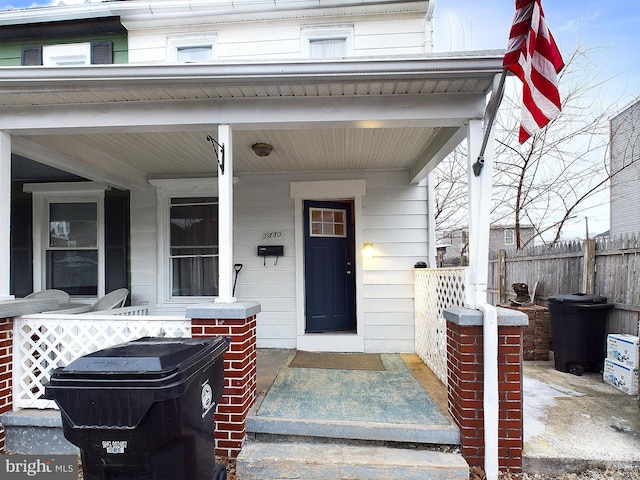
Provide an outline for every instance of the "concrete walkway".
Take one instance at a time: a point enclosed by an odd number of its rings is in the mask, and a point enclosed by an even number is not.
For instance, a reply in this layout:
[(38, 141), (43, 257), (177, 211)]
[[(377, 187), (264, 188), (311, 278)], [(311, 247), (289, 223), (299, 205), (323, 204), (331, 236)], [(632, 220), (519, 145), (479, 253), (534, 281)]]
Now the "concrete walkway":
[(539, 473), (560, 473), (607, 466), (640, 466), (640, 410), (637, 396), (630, 396), (603, 382), (602, 375), (598, 373), (587, 373), (582, 376), (576, 376), (556, 370), (551, 362), (524, 362), (524, 471)]

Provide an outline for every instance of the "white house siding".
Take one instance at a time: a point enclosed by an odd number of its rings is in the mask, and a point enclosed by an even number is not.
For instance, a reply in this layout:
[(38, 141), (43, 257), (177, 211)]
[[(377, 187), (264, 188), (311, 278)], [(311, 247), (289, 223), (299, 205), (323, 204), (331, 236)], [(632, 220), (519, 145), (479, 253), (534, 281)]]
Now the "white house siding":
[(185, 33), (184, 29), (130, 30), (128, 34), (129, 63), (152, 63), (165, 62), (170, 58), (167, 48), (169, 38), (202, 35), (215, 35), (217, 46), (217, 61), (239, 61), (251, 59), (270, 60), (302, 58), (303, 54), (302, 47), (302, 29), (315, 27), (348, 28), (353, 27), (353, 56), (422, 54), (431, 51), (431, 36), (424, 33), (431, 28), (425, 28), (425, 16), (417, 14), (399, 18), (379, 17), (375, 20), (364, 20), (360, 17), (328, 17), (266, 22), (255, 22), (209, 25), (194, 27)]
[(422, 186), (409, 185), (408, 174), (402, 172), (372, 174), (367, 177), (367, 194), (363, 201), (363, 243), (373, 243), (375, 255), (372, 259), (364, 261), (364, 278), (365, 352), (414, 352), (414, 315), (413, 268), (416, 261), (427, 261), (427, 188)]
[(130, 229), (130, 236), (131, 250), (130, 254), (131, 264), (131, 299), (132, 305), (148, 304), (151, 310), (156, 309), (157, 299), (157, 218), (156, 195), (155, 188), (151, 187), (145, 190), (131, 190), (130, 195), (131, 212)]
[[(297, 327), (296, 306), (296, 281), (295, 260), (295, 229), (294, 201), (290, 196), (290, 182), (364, 179), (366, 183), (366, 194), (363, 198), (362, 242), (374, 244), (375, 258), (363, 261), (363, 299), (365, 352), (414, 352), (413, 303), (413, 267), (416, 261), (426, 261), (427, 247), (426, 187), (410, 185), (408, 172), (388, 172), (338, 172), (242, 175), (234, 186), (234, 263), (244, 264), (238, 278), (235, 296), (240, 300), (254, 300), (261, 303), (262, 310), (258, 317), (258, 346), (262, 348), (295, 348)], [(147, 301), (155, 314), (184, 313), (184, 304), (167, 305), (157, 304), (155, 296), (156, 263), (155, 258), (156, 218), (153, 204), (156, 198), (154, 188), (144, 191), (131, 192), (132, 216), (131, 228), (132, 250), (132, 289), (134, 302)], [(264, 259), (256, 255), (257, 246), (263, 244), (284, 245), (284, 256), (276, 260), (271, 257)], [(262, 238), (271, 232), (275, 238)]]
[(610, 206), (611, 210), (611, 235), (631, 235), (640, 233), (640, 194), (638, 188), (640, 181), (640, 102), (637, 102), (611, 120), (610, 128), (611, 132), (611, 172), (619, 171), (624, 165), (632, 164), (612, 177), (610, 192), (611, 198)]

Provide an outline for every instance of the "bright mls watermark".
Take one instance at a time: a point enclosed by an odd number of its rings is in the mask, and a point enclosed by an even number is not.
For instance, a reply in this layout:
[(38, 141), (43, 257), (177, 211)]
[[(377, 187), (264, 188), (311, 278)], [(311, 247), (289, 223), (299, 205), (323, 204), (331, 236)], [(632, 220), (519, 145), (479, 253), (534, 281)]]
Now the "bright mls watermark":
[(78, 480), (78, 459), (77, 455), (0, 455), (0, 478), (4, 480), (40, 479), (45, 480)]

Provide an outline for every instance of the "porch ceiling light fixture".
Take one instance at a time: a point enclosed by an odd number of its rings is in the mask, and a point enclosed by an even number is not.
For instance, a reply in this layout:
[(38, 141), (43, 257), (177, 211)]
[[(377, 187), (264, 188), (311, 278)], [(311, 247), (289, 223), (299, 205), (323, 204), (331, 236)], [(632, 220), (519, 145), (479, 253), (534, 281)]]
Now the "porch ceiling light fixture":
[(373, 258), (374, 254), (373, 244), (371, 243), (364, 243), (363, 246), (362, 250), (362, 254), (365, 259), (369, 259)]
[(266, 157), (270, 154), (273, 149), (273, 146), (269, 144), (265, 143), (256, 143), (252, 145), (252, 148), (255, 154), (260, 157)]

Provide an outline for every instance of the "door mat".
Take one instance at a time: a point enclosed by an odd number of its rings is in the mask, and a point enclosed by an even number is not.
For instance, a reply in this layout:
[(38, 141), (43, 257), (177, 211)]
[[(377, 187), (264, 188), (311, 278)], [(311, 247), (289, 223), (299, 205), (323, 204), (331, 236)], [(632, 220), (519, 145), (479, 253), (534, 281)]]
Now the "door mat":
[(288, 366), (291, 368), (307, 368), (326, 369), (349, 370), (359, 370), (382, 371), (386, 370), (379, 354), (343, 353), (321, 353), (315, 352), (297, 351), (294, 357)]

